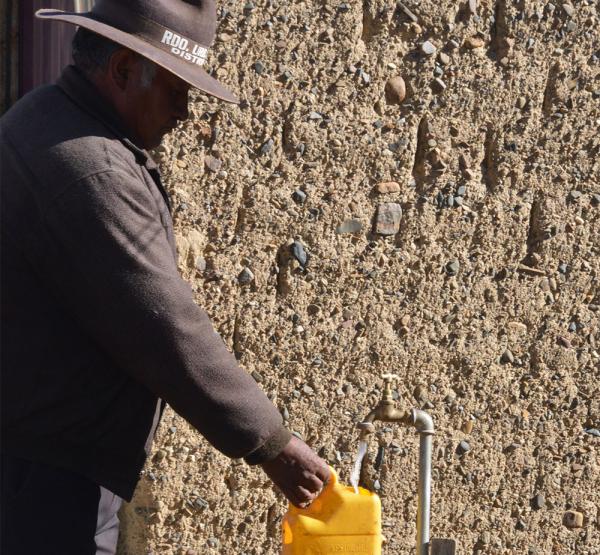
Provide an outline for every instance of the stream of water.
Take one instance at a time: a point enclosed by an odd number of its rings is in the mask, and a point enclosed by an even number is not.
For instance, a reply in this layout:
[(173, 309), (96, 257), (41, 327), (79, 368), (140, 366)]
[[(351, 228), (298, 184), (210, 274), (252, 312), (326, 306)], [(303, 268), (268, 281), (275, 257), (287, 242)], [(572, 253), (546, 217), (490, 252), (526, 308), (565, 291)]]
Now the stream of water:
[(361, 440), (359, 444), (358, 452), (355, 461), (353, 469), (350, 480), (356, 494), (359, 492), (358, 487), (359, 482), (362, 463), (367, 451), (367, 441)]

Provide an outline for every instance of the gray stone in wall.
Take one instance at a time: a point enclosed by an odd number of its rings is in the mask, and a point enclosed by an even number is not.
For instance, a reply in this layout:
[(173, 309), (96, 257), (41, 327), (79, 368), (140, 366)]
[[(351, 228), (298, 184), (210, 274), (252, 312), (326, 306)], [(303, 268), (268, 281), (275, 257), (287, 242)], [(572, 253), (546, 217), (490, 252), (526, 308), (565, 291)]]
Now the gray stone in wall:
[(376, 217), (375, 219), (374, 232), (381, 235), (393, 235), (398, 233), (402, 216), (402, 209), (400, 204), (396, 203), (383, 203), (378, 206)]

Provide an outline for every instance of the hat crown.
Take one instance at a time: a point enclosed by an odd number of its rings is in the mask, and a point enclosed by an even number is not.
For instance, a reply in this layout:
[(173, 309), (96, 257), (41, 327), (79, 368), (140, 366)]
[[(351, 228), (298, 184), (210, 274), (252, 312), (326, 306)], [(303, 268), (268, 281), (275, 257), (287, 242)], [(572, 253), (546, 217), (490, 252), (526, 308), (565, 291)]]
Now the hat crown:
[(117, 27), (128, 32), (135, 32), (137, 27), (143, 20), (152, 22), (176, 33), (206, 46), (212, 45), (216, 32), (216, 9), (214, 0), (98, 0), (91, 12), (100, 17), (107, 23), (112, 23)]

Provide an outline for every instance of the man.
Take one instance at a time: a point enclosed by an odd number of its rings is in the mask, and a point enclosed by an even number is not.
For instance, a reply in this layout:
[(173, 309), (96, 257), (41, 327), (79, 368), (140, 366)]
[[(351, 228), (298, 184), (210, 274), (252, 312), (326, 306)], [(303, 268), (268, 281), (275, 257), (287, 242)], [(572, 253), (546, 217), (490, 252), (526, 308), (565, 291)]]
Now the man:
[(91, 13), (77, 14), (43, 10), (37, 16), (79, 25), (73, 48), (75, 66), (68, 66), (56, 85), (41, 88), (24, 97), (0, 121), (2, 364), (2, 509), (1, 552), (5, 555), (81, 555), (114, 553), (119, 528), (116, 513), (123, 498), (130, 501), (165, 402), (169, 404), (224, 454), (258, 464), (295, 505), (306, 505), (318, 495), (329, 474), (327, 466), (309, 447), (286, 431), (278, 412), (247, 372), (241, 369), (213, 329), (205, 313), (194, 304), (189, 286), (178, 275), (169, 203), (158, 172), (146, 150), (158, 145), (162, 137), (188, 116), (188, 92), (191, 85), (228, 102), (238, 102), (234, 96), (201, 68), (215, 35), (216, 17), (213, 0), (99, 0)]

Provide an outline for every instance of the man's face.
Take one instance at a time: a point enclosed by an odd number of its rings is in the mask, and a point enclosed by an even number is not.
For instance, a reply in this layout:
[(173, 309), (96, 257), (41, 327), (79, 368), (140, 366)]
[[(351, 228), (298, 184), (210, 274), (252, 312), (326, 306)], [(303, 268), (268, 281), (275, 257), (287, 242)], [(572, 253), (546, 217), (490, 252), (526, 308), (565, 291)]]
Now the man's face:
[(132, 66), (130, 75), (127, 80), (124, 116), (127, 124), (142, 148), (151, 149), (159, 145), (163, 137), (177, 126), (178, 121), (186, 120), (189, 116), (188, 105), (188, 96), (190, 85), (178, 77), (159, 66), (156, 66), (156, 74), (150, 83), (145, 73), (144, 64), (140, 58), (139, 63)]

